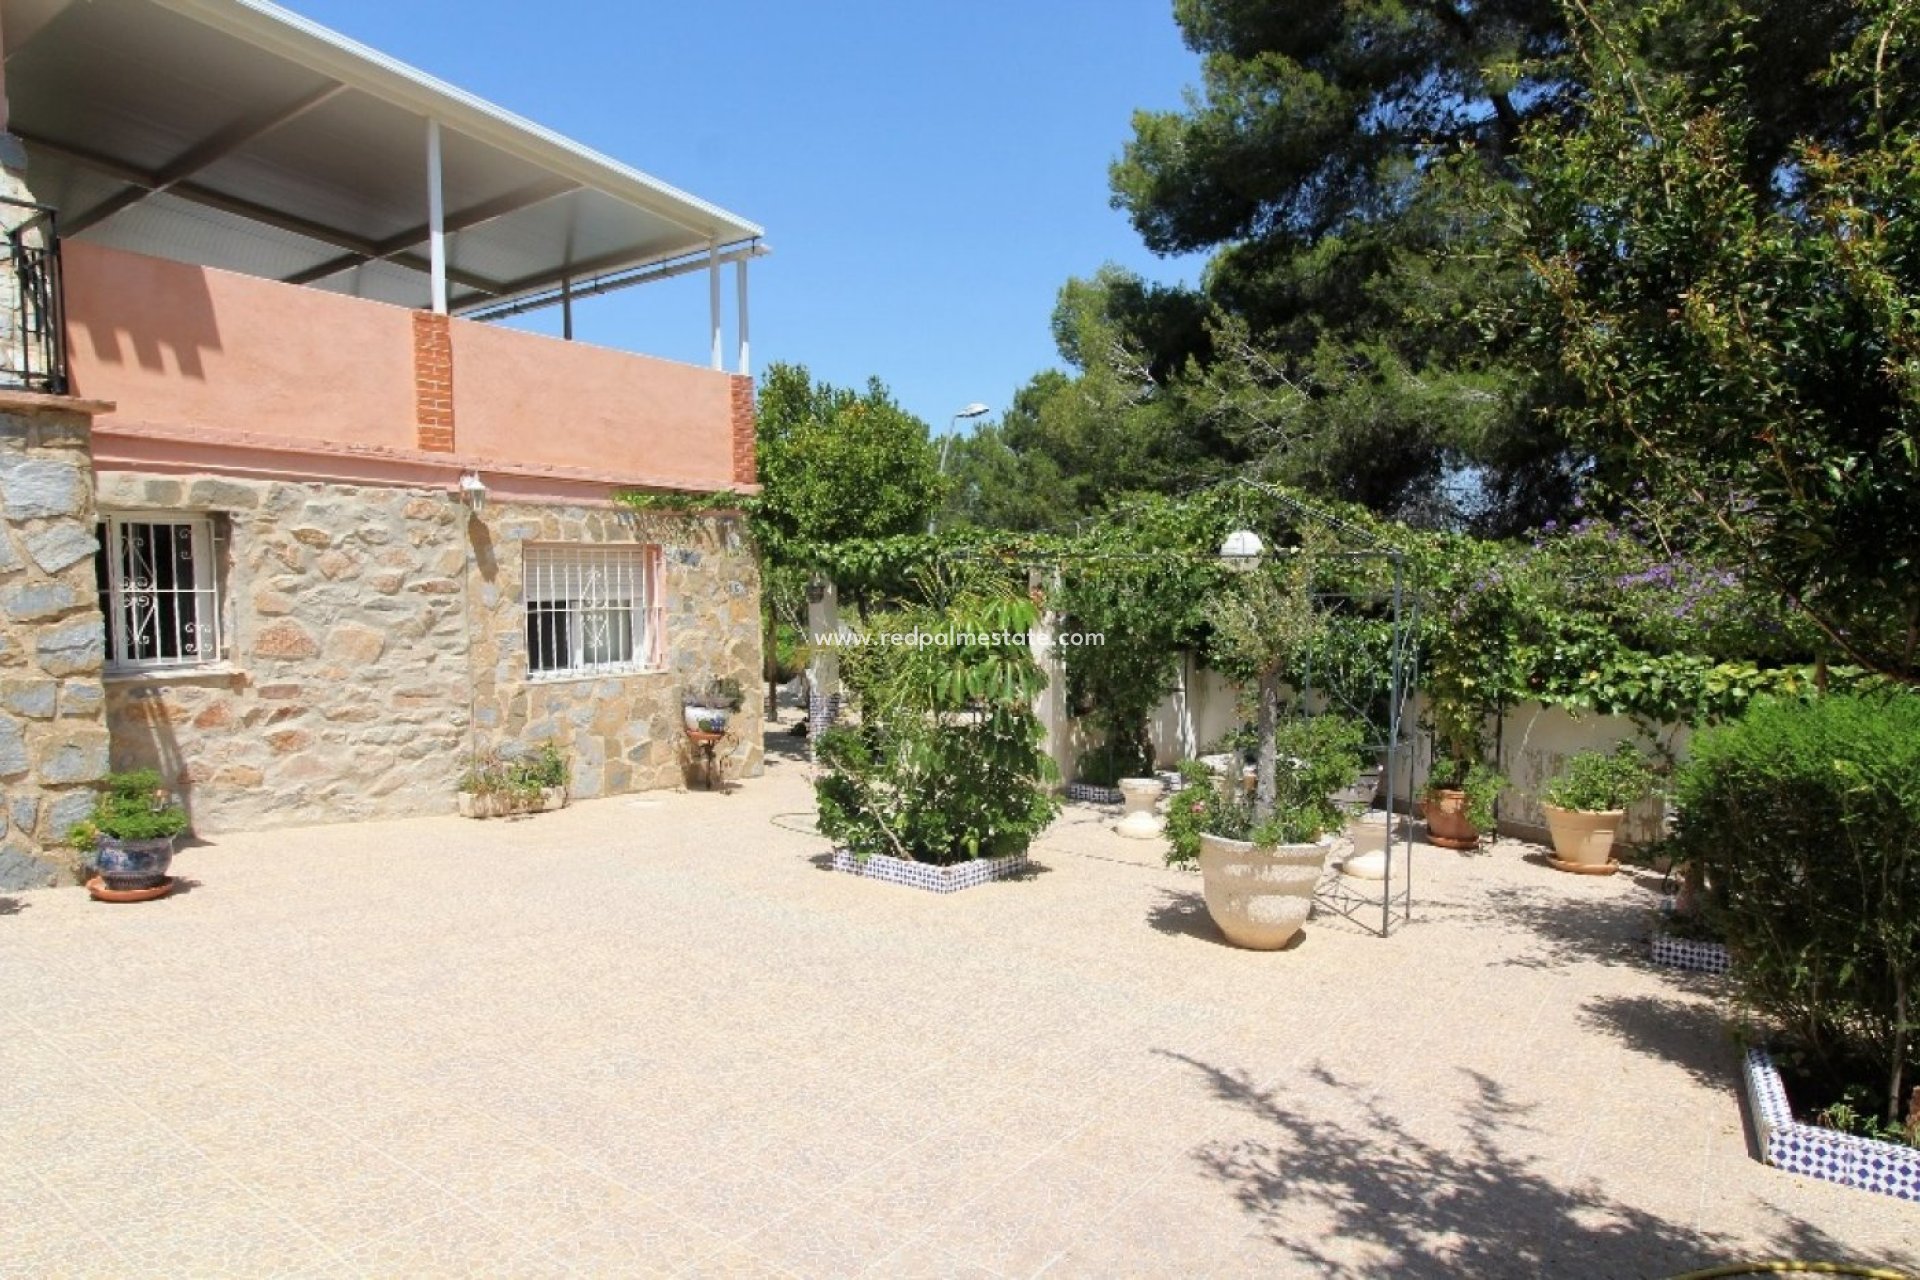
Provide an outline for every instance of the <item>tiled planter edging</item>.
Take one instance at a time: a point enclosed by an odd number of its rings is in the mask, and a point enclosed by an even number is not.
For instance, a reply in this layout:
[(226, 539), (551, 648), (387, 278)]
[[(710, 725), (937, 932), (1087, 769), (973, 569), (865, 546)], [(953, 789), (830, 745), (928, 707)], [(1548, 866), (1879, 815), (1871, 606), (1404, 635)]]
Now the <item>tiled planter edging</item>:
[(1657, 926), (1651, 936), (1651, 958), (1656, 964), (1714, 974), (1725, 974), (1730, 969), (1730, 957), (1724, 944), (1714, 941), (1695, 940), (1664, 933)]
[(1067, 784), (1065, 791), (1066, 798), (1070, 801), (1099, 805), (1116, 806), (1124, 803), (1123, 793), (1116, 788), (1076, 782)]
[(1745, 1061), (1746, 1089), (1757, 1129), (1756, 1140), (1766, 1163), (1781, 1169), (1912, 1202), (1920, 1202), (1920, 1149), (1863, 1138), (1797, 1122), (1792, 1115), (1784, 1085), (1765, 1048), (1749, 1048)]
[(884, 855), (873, 855), (862, 863), (845, 849), (834, 849), (832, 856), (833, 869), (885, 882), (944, 894), (955, 892), (1019, 874), (1030, 865), (1025, 854), (990, 859), (983, 859), (942, 867), (919, 863)]

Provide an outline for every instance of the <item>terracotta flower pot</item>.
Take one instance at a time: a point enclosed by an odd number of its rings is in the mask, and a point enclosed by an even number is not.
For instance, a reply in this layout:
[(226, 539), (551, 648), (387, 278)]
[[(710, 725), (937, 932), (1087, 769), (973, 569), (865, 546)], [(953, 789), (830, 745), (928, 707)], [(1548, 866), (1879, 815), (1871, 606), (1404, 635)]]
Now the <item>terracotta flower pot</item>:
[(1299, 932), (1311, 911), (1313, 896), (1333, 845), (1330, 837), (1315, 843), (1258, 848), (1251, 843), (1202, 833), (1199, 858), (1208, 913), (1231, 944), (1251, 949), (1276, 950), (1285, 947)]
[(1560, 861), (1582, 867), (1603, 868), (1613, 861), (1611, 852), (1618, 831), (1625, 817), (1625, 810), (1592, 811), (1563, 809), (1549, 804), (1543, 804), (1556, 855)]
[(1428, 791), (1424, 806), (1429, 842), (1440, 847), (1463, 851), (1478, 848), (1481, 832), (1467, 817), (1467, 797), (1465, 792), (1453, 789), (1438, 788)]

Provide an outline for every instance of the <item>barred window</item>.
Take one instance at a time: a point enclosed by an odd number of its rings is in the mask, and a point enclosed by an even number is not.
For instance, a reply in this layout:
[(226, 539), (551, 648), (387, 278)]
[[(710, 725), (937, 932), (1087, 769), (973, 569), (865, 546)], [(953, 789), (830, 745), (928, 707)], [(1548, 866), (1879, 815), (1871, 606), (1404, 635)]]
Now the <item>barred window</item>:
[(223, 657), (213, 518), (159, 513), (106, 514), (97, 524), (98, 547), (94, 558), (100, 605), (106, 625), (107, 672), (131, 672), (189, 667), (212, 663)]
[(648, 546), (566, 546), (527, 546), (524, 555), (524, 590), (529, 673), (532, 678), (658, 670), (664, 653), (658, 585), (661, 576), (659, 548)]

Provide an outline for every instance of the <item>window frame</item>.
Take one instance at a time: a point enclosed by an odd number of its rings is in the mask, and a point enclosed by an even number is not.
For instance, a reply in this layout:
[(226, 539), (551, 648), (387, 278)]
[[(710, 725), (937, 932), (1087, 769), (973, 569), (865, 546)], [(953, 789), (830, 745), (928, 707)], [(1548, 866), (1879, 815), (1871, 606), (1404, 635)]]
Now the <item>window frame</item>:
[[(103, 624), (106, 651), (102, 669), (105, 676), (137, 676), (193, 672), (222, 666), (228, 661), (224, 592), (219, 558), (224, 542), (215, 512), (145, 509), (100, 509), (95, 513), (96, 536), (104, 538), (102, 549), (108, 569), (108, 582), (99, 585), (107, 603)], [(130, 647), (127, 631), (127, 589), (124, 579), (125, 530), (128, 525), (187, 526), (194, 585), (184, 592), (192, 604), (192, 624), (200, 637), (211, 633), (211, 646), (195, 639), (200, 651), (190, 657), (133, 658), (126, 656)]]
[[(664, 612), (661, 603), (664, 563), (662, 548), (654, 543), (535, 542), (523, 544), (519, 620), (526, 661), (526, 679), (533, 684), (659, 673), (665, 669)], [(588, 662), (589, 639), (581, 621), (589, 611), (621, 609), (620, 599), (596, 605), (592, 596), (582, 594), (576, 575), (617, 566), (627, 574), (624, 608), (631, 631), (630, 658), (609, 662)], [(566, 644), (565, 665), (539, 668), (534, 631), (537, 604), (562, 606), (546, 610), (546, 616), (565, 618)]]

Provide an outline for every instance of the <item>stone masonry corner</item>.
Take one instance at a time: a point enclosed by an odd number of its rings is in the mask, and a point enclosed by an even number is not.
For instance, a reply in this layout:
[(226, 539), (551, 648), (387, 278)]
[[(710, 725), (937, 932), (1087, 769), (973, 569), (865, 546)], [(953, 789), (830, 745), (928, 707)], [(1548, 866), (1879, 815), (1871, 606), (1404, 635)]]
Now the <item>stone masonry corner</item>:
[(63, 847), (66, 829), (91, 814), (96, 786), (108, 771), (109, 745), (103, 684), (104, 630), (94, 582), (95, 504), (91, 452), (91, 411), (82, 402), (0, 394), (0, 795), (0, 891), (43, 886), (68, 877), (75, 868)]

